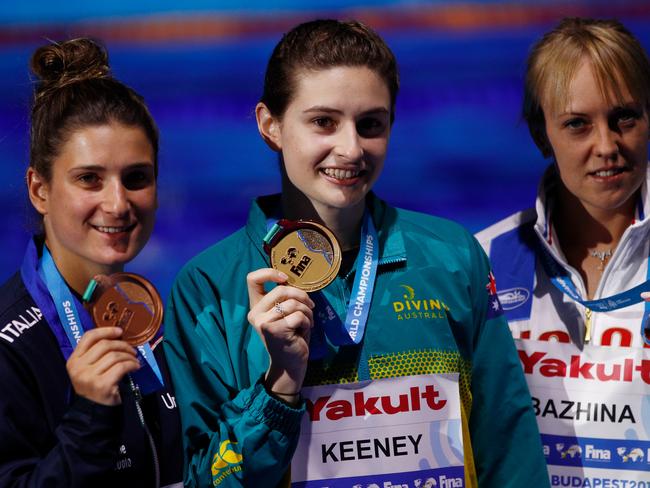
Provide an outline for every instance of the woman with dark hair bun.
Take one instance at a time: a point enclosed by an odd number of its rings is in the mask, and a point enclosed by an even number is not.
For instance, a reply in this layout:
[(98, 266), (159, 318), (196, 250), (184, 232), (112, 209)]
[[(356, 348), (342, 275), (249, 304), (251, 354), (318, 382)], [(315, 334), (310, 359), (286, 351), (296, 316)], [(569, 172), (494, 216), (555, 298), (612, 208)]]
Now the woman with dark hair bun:
[(41, 228), (28, 244), (21, 269), (0, 288), (0, 395), (0, 486), (123, 487), (180, 486), (181, 460), (177, 410), (168, 386), (166, 363), (161, 349), (144, 344), (135, 348), (122, 338), (122, 327), (95, 327), (86, 306), (88, 284), (100, 276), (117, 273), (142, 250), (153, 229), (157, 200), (157, 170), (158, 130), (141, 96), (111, 76), (105, 49), (87, 38), (45, 45), (35, 51), (30, 64), (37, 79), (31, 116), (30, 161), (26, 176), (29, 199), (41, 218)]
[(182, 419), (186, 462), (185, 482), (192, 486), (279, 486), (290, 482), (297, 487), (421, 486), (542, 487), (548, 485), (532, 407), (507, 324), (501, 315), (487, 259), (477, 242), (462, 227), (445, 220), (392, 207), (370, 191), (383, 170), (399, 84), (396, 58), (382, 39), (368, 27), (356, 21), (319, 20), (295, 26), (275, 47), (268, 64), (262, 98), (256, 108), (258, 129), (266, 144), (280, 156), (282, 194), (256, 198), (245, 227), (194, 258), (179, 274), (169, 300), (165, 343)]

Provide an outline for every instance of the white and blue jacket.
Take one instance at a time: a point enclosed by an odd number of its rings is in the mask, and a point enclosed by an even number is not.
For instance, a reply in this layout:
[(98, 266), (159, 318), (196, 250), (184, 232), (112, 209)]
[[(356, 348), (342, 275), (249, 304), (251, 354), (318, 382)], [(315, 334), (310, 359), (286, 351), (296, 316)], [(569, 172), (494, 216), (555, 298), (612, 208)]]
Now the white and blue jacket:
[[(490, 258), (497, 283), (499, 297), (515, 339), (551, 340), (574, 343), (580, 347), (584, 342), (586, 309), (554, 286), (540, 261), (540, 250), (548, 252), (569, 277), (578, 293), (586, 300), (586, 288), (579, 272), (568, 264), (556, 235), (551, 217), (553, 188), (559, 178), (552, 165), (546, 172), (540, 184), (535, 208), (519, 212), (479, 232), (476, 236)], [(607, 264), (593, 299), (601, 299), (626, 291), (649, 280), (648, 260), (650, 241), (650, 204), (647, 193), (648, 183), (647, 177), (641, 189), (634, 222), (627, 228)], [(592, 312), (590, 344), (604, 346), (643, 347), (644, 343), (640, 331), (645, 305), (639, 304), (608, 312)]]

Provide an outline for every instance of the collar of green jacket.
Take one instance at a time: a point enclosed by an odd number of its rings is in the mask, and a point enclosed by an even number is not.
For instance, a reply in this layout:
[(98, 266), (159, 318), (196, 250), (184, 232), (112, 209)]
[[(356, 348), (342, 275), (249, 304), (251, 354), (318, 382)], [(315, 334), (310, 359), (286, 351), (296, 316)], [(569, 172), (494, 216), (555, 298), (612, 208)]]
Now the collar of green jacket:
[[(366, 204), (370, 210), (378, 234), (379, 246), (379, 265), (406, 260), (406, 252), (402, 232), (397, 221), (397, 212), (394, 208), (389, 206), (371, 191), (366, 198)], [(257, 197), (251, 206), (246, 227), (247, 234), (261, 254), (266, 258), (263, 248), (263, 240), (267, 232), (269, 220), (277, 220), (281, 214), (280, 205), (280, 194)]]

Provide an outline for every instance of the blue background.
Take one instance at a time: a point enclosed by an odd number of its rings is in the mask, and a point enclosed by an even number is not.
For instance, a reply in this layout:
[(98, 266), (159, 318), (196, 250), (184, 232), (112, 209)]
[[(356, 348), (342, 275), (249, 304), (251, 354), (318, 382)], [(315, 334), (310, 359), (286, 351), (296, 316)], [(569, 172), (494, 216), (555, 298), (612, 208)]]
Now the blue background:
[(30, 54), (47, 39), (63, 39), (84, 34), (105, 41), (115, 75), (144, 95), (161, 131), (159, 206), (156, 228), (150, 243), (128, 269), (147, 275), (166, 298), (176, 273), (190, 257), (244, 224), (250, 200), (257, 195), (279, 191), (277, 159), (259, 138), (252, 111), (261, 93), (263, 74), (268, 56), (281, 34), (300, 21), (318, 17), (359, 18), (379, 31), (396, 54), (401, 72), (401, 88), (386, 166), (375, 190), (392, 204), (451, 218), (475, 231), (533, 203), (538, 179), (547, 164), (534, 146), (520, 117), (523, 70), (530, 45), (566, 14), (619, 18), (650, 49), (650, 1), (521, 1), (517, 3), (489, 0), (460, 3), (440, 0), (355, 2), (336, 0), (304, 2), (247, 0), (245, 7), (234, 1), (167, 1), (55, 2), (39, 0), (3, 5), (0, 14), (0, 206), (0, 281), (9, 277), (20, 264), (30, 230), (30, 206), (25, 193), (24, 174), (28, 159), (28, 116), (32, 84), (27, 67)]

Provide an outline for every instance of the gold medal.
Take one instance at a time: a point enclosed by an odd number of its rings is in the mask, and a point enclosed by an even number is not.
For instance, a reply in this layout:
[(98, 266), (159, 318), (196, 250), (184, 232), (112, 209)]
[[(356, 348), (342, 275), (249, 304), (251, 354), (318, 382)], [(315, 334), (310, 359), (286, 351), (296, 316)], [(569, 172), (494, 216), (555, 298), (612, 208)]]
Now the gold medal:
[(284, 272), (288, 277), (288, 284), (309, 292), (320, 290), (325, 287), (335, 279), (341, 264), (341, 250), (337, 240), (333, 233), (323, 225), (310, 221), (296, 221), (280, 220), (271, 230), (265, 239), (265, 250), (270, 257), (271, 265), (274, 269)]
[(98, 283), (98, 296), (89, 305), (89, 310), (97, 327), (108, 326), (116, 326), (123, 329), (122, 339), (133, 346), (141, 345), (153, 339), (161, 326), (163, 309), (162, 301), (155, 287), (147, 280), (141, 276), (131, 273), (116, 273), (107, 277), (103, 276), (94, 278)]

